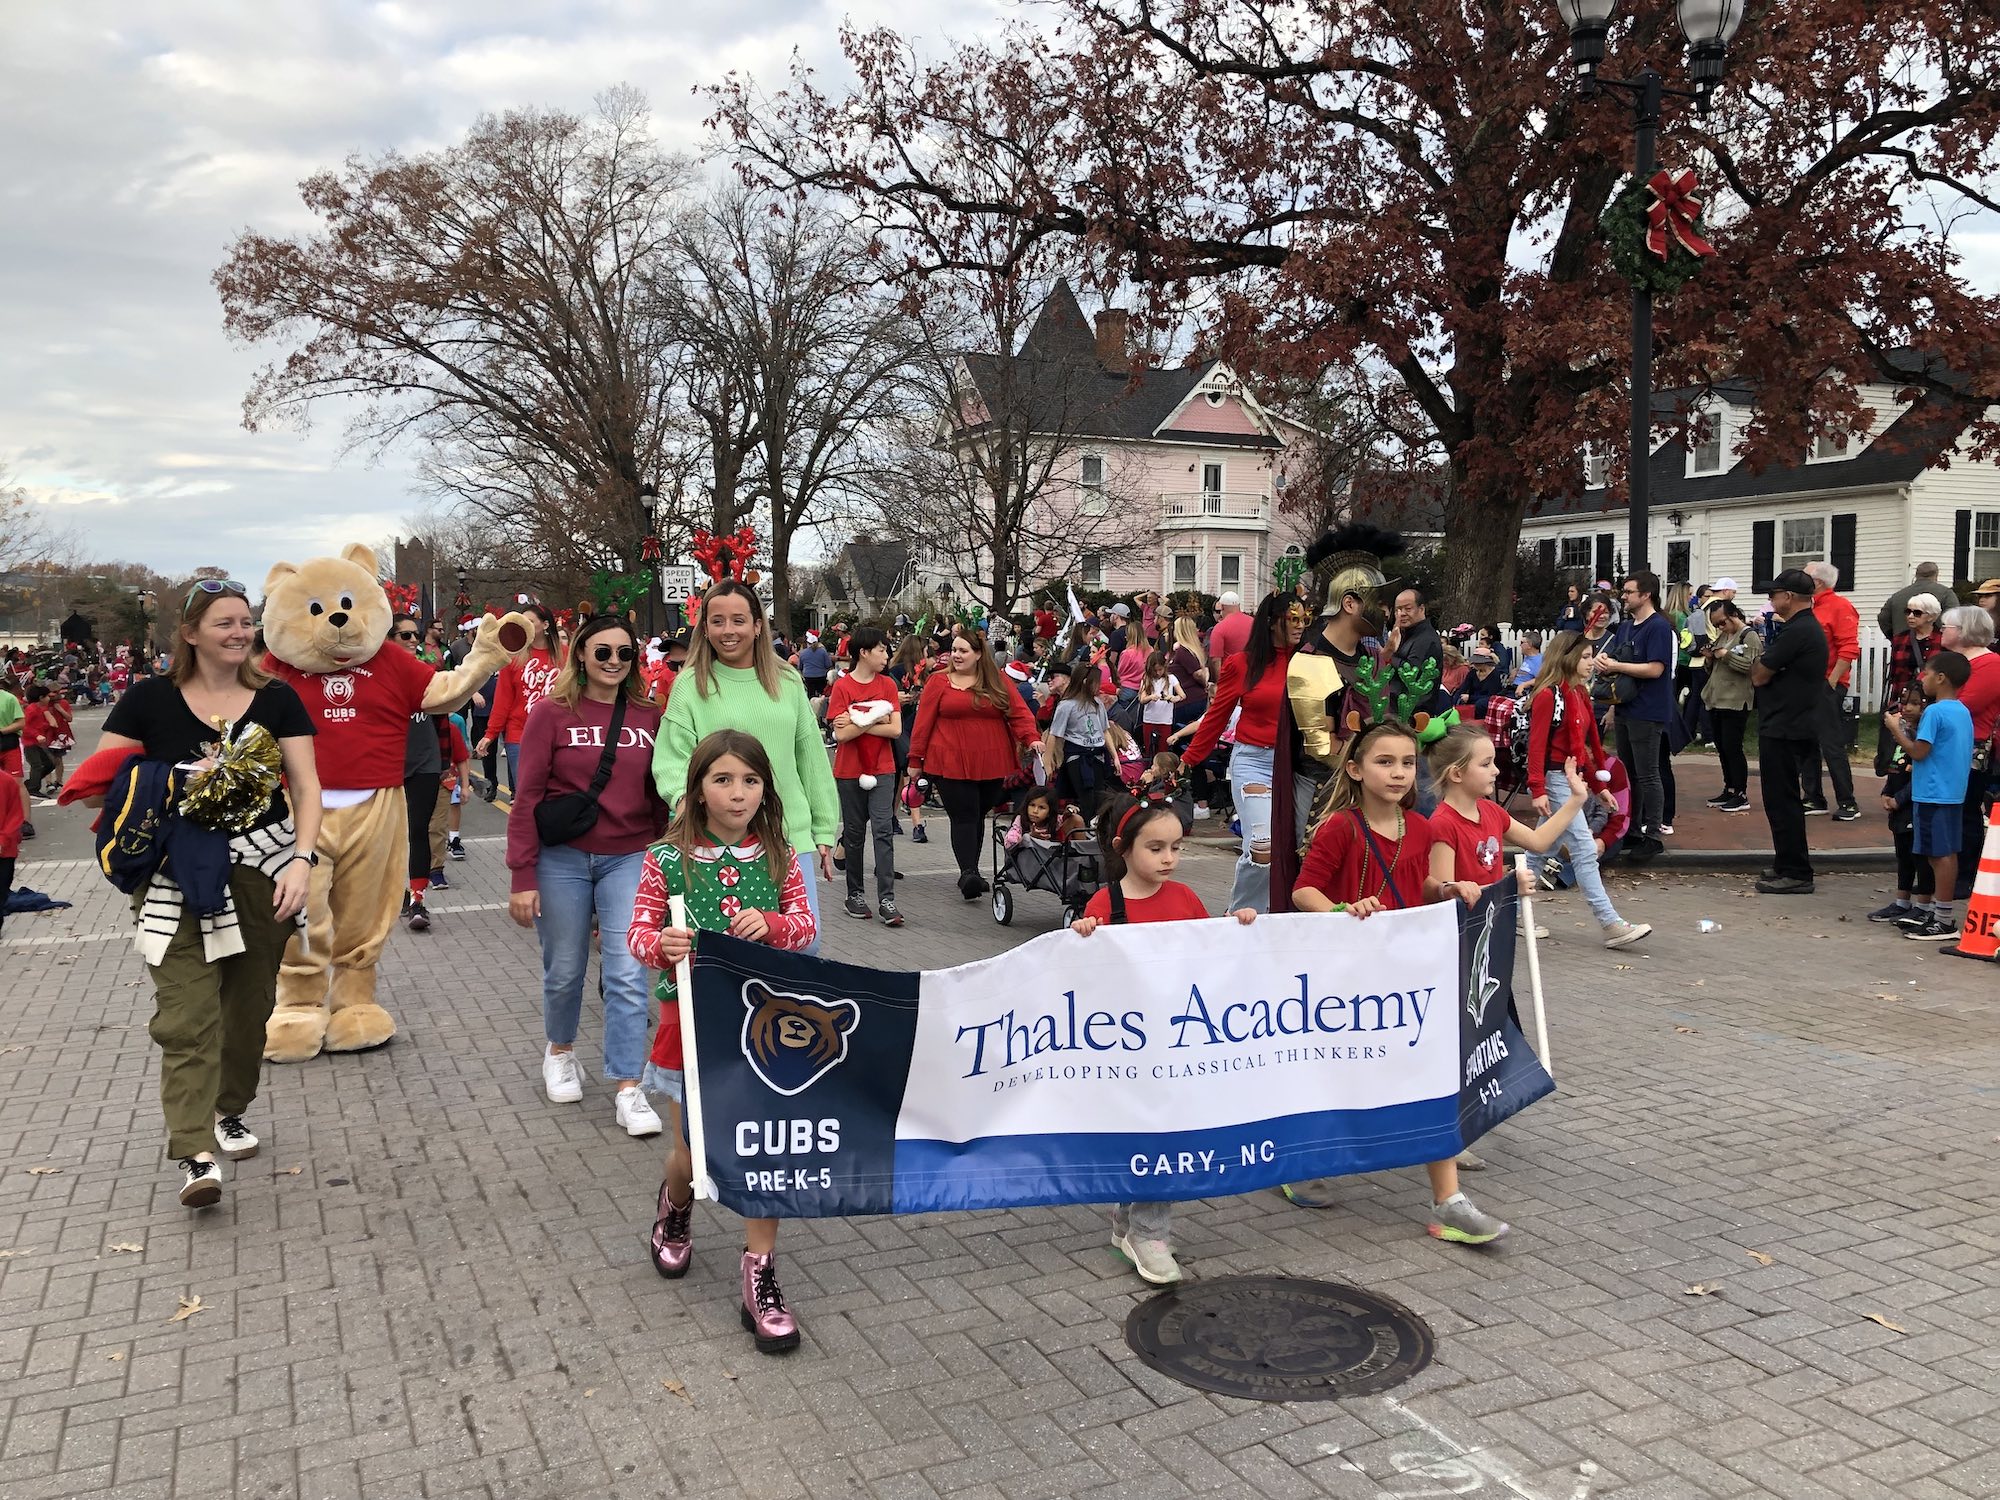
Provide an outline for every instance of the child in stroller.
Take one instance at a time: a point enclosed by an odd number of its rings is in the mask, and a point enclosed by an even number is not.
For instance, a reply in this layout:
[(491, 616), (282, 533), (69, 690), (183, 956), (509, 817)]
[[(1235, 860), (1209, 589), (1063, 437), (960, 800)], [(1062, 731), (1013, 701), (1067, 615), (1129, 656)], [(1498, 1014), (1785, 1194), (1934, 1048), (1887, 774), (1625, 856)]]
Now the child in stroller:
[(1102, 883), (1098, 845), (1085, 835), (1085, 824), (1077, 809), (1061, 800), (1051, 787), (1030, 785), (1022, 789), (1016, 802), (1016, 816), (1003, 832), (995, 828), (993, 887), (994, 918), (1003, 925), (1010, 924), (1014, 907), (1013, 887), (1053, 894), (1063, 903), (1066, 920), (1079, 911)]

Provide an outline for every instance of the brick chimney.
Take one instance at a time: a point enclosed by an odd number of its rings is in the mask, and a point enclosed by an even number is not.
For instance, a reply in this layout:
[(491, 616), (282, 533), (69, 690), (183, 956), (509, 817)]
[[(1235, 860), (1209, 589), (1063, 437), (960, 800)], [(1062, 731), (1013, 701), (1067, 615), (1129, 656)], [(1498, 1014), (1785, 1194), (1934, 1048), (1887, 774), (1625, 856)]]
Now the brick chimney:
[(1095, 314), (1096, 358), (1108, 372), (1122, 376), (1131, 374), (1132, 364), (1128, 344), (1129, 315), (1125, 310), (1106, 309)]

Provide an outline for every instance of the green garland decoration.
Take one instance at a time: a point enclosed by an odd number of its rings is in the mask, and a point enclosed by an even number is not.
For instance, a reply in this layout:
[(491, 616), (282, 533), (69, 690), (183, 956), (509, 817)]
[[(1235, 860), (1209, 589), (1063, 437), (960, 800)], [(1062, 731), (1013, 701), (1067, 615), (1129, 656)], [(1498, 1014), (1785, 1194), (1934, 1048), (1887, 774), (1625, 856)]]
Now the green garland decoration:
[(1647, 182), (1634, 178), (1613, 197), (1600, 217), (1600, 231), (1608, 244), (1613, 268), (1636, 289), (1648, 290), (1656, 297), (1670, 297), (1699, 272), (1701, 260), (1670, 234), (1667, 257), (1664, 261), (1647, 250), (1646, 243), (1652, 194)]
[(600, 569), (592, 575), (589, 590), (590, 598), (602, 613), (624, 615), (636, 609), (647, 597), (653, 586), (653, 574), (649, 569), (627, 574)]

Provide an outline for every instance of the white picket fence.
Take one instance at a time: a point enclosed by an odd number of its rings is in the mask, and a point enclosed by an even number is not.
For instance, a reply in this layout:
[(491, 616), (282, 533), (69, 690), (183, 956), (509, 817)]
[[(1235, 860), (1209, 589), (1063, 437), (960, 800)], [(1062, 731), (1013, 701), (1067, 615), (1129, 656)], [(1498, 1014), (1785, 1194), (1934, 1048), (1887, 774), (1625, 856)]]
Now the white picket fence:
[[(1858, 669), (1858, 689), (1860, 696), (1860, 711), (1864, 714), (1880, 713), (1888, 669), (1890, 650), (1888, 639), (1874, 625), (1864, 624), (1859, 633), (1860, 658)], [(1501, 628), (1502, 639), (1519, 661), (1521, 629), (1508, 625)], [(1551, 632), (1544, 630), (1541, 634), (1545, 641)]]

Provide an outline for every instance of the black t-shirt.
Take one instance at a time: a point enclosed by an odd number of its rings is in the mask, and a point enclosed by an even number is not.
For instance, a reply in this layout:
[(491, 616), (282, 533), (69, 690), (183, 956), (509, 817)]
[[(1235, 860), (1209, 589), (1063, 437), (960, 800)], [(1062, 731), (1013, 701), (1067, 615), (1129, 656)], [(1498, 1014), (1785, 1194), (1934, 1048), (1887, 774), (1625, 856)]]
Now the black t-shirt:
[[(201, 746), (219, 738), (215, 727), (200, 720), (188, 706), (177, 685), (167, 676), (136, 680), (112, 708), (104, 724), (104, 731), (140, 742), (147, 756), (177, 764), (202, 758)], [(227, 731), (232, 739), (246, 723), (260, 723), (276, 738), (311, 737), (317, 732), (299, 696), (289, 684), (274, 680), (257, 690), (245, 715)], [(284, 820), (288, 812), (282, 787), (255, 826), (262, 827)]]
[(1825, 688), (1829, 651), (1826, 635), (1809, 607), (1776, 627), (1760, 658), (1762, 665), (1776, 674), (1772, 682), (1754, 689), (1759, 735), (1815, 739), (1819, 734), (1818, 717)]

